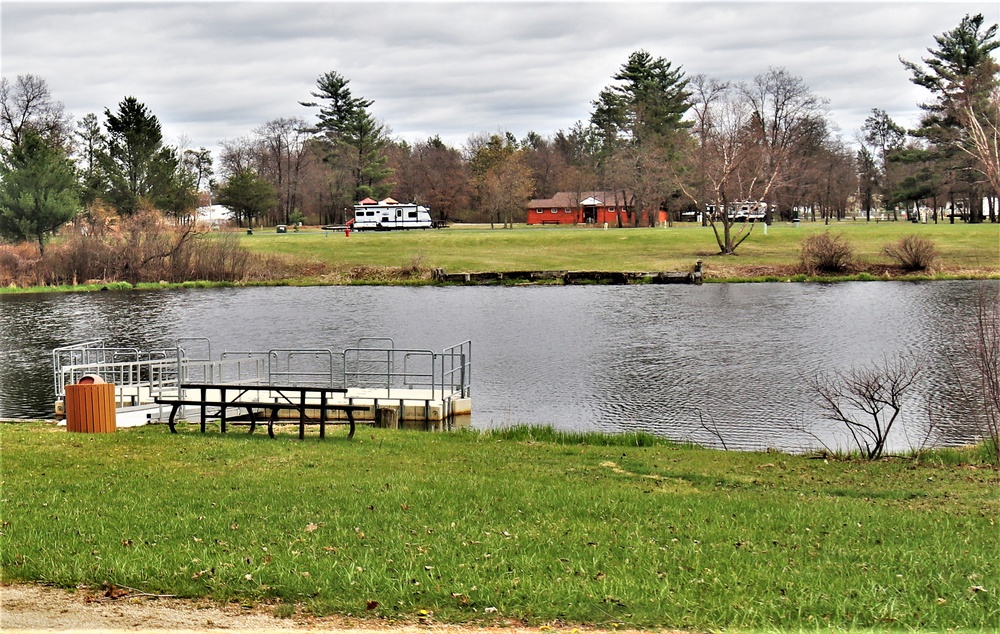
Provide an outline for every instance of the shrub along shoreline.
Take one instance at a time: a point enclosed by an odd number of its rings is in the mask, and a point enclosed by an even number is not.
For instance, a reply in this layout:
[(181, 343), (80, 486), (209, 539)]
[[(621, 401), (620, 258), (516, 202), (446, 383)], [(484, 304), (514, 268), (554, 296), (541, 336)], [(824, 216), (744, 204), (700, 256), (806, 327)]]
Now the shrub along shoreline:
[(442, 433), (364, 429), (351, 441), (337, 434), (300, 441), (290, 431), (273, 440), (261, 435), (198, 433), (192, 427), (175, 436), (159, 425), (104, 435), (72, 434), (44, 424), (0, 424), (4, 452), (0, 570), (5, 581), (38, 581), (66, 588), (106, 583), (150, 593), (264, 604), (280, 615), (337, 613), (385, 622), (565, 624), (743, 630), (871, 628), (992, 631), (1000, 627), (1000, 530), (1000, 474), (974, 449), (951, 449), (872, 462), (766, 452), (730, 453), (674, 444), (645, 435), (557, 434), (545, 429)]

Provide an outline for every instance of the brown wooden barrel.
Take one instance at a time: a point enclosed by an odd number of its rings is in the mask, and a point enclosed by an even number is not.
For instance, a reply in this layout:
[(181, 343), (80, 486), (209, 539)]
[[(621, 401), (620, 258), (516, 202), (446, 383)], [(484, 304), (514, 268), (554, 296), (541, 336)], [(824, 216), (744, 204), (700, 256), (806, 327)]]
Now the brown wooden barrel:
[(111, 383), (72, 384), (66, 386), (65, 407), (67, 430), (71, 432), (96, 433), (110, 433), (116, 431), (115, 385)]

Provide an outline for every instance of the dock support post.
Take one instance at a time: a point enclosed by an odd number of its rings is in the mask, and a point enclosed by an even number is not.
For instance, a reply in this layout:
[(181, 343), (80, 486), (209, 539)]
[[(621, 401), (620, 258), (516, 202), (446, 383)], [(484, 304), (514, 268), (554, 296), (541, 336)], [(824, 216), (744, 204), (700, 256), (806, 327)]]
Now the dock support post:
[(394, 429), (398, 429), (399, 425), (399, 421), (396, 409), (391, 407), (376, 408), (376, 424), (379, 428)]

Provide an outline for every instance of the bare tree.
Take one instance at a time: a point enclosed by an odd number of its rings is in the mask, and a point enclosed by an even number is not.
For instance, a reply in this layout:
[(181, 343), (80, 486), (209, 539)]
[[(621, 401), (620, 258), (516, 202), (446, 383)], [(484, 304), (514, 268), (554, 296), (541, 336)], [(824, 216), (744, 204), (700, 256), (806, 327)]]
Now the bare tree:
[(912, 359), (899, 356), (891, 358), (885, 356), (881, 362), (869, 367), (856, 367), (844, 372), (818, 375), (811, 380), (811, 384), (828, 419), (840, 423), (846, 428), (859, 452), (867, 459), (878, 459), (883, 455), (889, 435), (902, 409), (906, 393), (918, 376), (920, 368)]
[(541, 198), (549, 197), (559, 190), (558, 184), (562, 182), (568, 166), (565, 156), (559, 152), (554, 141), (542, 137), (534, 132), (529, 132), (527, 136), (522, 142), (522, 147), (525, 152), (525, 160), (533, 172), (534, 184), (533, 196)]
[(241, 171), (250, 170), (257, 171), (260, 167), (260, 160), (261, 152), (259, 146), (259, 139), (248, 137), (239, 137), (220, 141), (221, 151), (219, 158), (220, 170), (223, 177), (231, 176)]
[(739, 91), (751, 109), (750, 132), (756, 147), (753, 157), (754, 199), (769, 202), (780, 188), (794, 184), (805, 156), (822, 146), (829, 134), (826, 118), (826, 100), (814, 95), (799, 77), (795, 77), (783, 68), (770, 68), (767, 72), (757, 76), (752, 82), (739, 84)]
[(712, 226), (721, 254), (734, 254), (737, 247), (752, 233), (753, 224), (727, 213), (730, 201), (753, 198), (761, 180), (754, 170), (759, 164), (759, 151), (750, 130), (753, 113), (749, 103), (733, 86), (698, 75), (692, 79), (695, 123), (694, 130), (698, 146), (694, 155), (696, 180), (678, 183), (686, 196), (704, 212), (704, 222)]
[(288, 224), (291, 215), (300, 205), (300, 177), (304, 166), (310, 155), (305, 146), (309, 138), (306, 121), (298, 116), (294, 118), (279, 118), (267, 122), (253, 131), (258, 140), (257, 147), (260, 152), (260, 174), (272, 183), (276, 192), (278, 204), (278, 216), (275, 220)]
[(994, 86), (989, 98), (979, 103), (969, 100), (961, 110), (960, 117), (968, 135), (968, 142), (960, 146), (963, 152), (975, 159), (994, 192), (1000, 192), (1000, 86)]
[(0, 78), (0, 139), (12, 145), (19, 145), (26, 131), (30, 129), (37, 131), (46, 142), (67, 150), (73, 134), (70, 117), (64, 113), (63, 103), (53, 100), (45, 80), (34, 74), (18, 75), (14, 82), (5, 77)]
[(411, 148), (397, 144), (398, 151), (394, 166), (397, 181), (395, 189), (403, 199), (429, 206), (436, 218), (447, 220), (455, 214), (468, 208), (471, 186), (468, 171), (459, 150), (446, 145), (436, 136), (422, 142), (418, 142)]
[(533, 189), (532, 175), (521, 150), (511, 155), (505, 157), (488, 169), (479, 179), (479, 185), (484, 205), (490, 214), (491, 222), (494, 217), (506, 228), (513, 228), (514, 214), (523, 214)]
[[(614, 191), (621, 199), (633, 226), (639, 226), (644, 217), (647, 226), (655, 226), (661, 204), (674, 189), (670, 184), (674, 181), (667, 150), (662, 145), (646, 144), (630, 144), (615, 149), (608, 160), (608, 172), (612, 179), (618, 186)], [(618, 214), (619, 226), (621, 225), (622, 214)]]

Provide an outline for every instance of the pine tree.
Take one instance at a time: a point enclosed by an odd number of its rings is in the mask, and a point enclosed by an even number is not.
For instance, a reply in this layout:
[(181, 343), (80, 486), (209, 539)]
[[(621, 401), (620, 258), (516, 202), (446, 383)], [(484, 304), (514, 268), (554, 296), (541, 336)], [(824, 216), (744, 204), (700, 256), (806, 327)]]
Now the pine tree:
[(4, 151), (0, 163), (0, 236), (15, 241), (36, 241), (42, 254), (51, 234), (77, 214), (80, 208), (77, 178), (72, 162), (61, 149), (45, 142), (40, 133), (28, 128), (22, 135), (19, 143)]
[(276, 204), (276, 195), (273, 185), (248, 168), (235, 172), (218, 191), (216, 201), (220, 204), (227, 207), (232, 211), (239, 226), (246, 220), (248, 228), (253, 228), (254, 219), (259, 218)]
[(924, 112), (916, 135), (927, 140), (931, 147), (934, 161), (955, 173), (957, 179), (965, 179), (968, 190), (970, 222), (983, 222), (982, 195), (975, 177), (969, 178), (976, 166), (962, 149), (969, 139), (962, 114), (967, 111), (979, 111), (983, 103), (988, 101), (1000, 82), (999, 66), (992, 56), (992, 52), (1000, 47), (1000, 41), (995, 40), (998, 28), (996, 24), (984, 29), (984, 18), (982, 14), (964, 17), (958, 27), (935, 37), (937, 48), (927, 48), (931, 56), (922, 60), (924, 66), (901, 59), (904, 66), (911, 74), (911, 82), (929, 90), (934, 97), (933, 101), (919, 105)]
[(319, 108), (317, 129), (326, 147), (326, 160), (348, 167), (354, 179), (356, 201), (368, 197), (380, 198), (388, 195), (393, 185), (386, 180), (393, 174), (388, 164), (387, 150), (389, 142), (386, 127), (375, 119), (368, 109), (374, 101), (353, 96), (348, 85), (350, 81), (335, 71), (329, 71), (317, 79), (318, 91), (310, 94), (323, 102), (300, 102), (303, 106)]
[(186, 190), (191, 189), (191, 182), (183, 179), (179, 156), (174, 149), (163, 145), (162, 130), (157, 117), (133, 97), (126, 97), (120, 104), (116, 114), (105, 108), (107, 135), (107, 146), (98, 156), (107, 185), (106, 198), (122, 216), (130, 216), (145, 205), (156, 206), (178, 215), (186, 211), (183, 207), (195, 199), (196, 194)]

